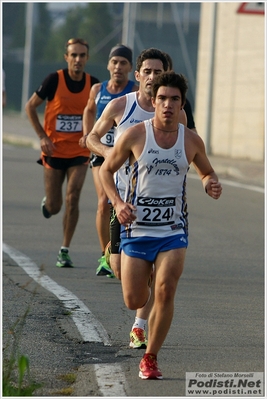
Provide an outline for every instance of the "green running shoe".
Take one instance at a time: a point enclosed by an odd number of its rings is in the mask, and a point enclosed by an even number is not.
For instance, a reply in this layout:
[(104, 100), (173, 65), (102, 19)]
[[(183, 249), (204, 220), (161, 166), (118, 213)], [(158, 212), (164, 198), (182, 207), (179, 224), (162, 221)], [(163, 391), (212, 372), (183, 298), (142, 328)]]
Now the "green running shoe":
[(105, 255), (103, 255), (99, 260), (98, 258), (99, 265), (97, 269), (96, 270), (96, 275), (101, 276), (105, 275), (111, 277), (112, 274), (114, 276), (112, 269), (109, 267), (105, 259)]
[(73, 262), (72, 262), (67, 250), (61, 249), (57, 257), (57, 261), (56, 266), (59, 267), (74, 267)]

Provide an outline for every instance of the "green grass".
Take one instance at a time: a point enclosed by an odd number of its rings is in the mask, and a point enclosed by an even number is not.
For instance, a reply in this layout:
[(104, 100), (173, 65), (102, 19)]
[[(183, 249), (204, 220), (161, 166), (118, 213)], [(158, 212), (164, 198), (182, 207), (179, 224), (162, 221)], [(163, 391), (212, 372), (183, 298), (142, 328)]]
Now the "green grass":
[[(27, 356), (21, 355), (16, 359), (11, 357), (8, 361), (4, 358), (3, 365), (3, 397), (8, 396), (32, 396), (33, 392), (37, 389), (41, 387), (41, 384), (33, 383), (35, 382), (30, 382), (29, 369), (29, 360)], [(18, 376), (16, 381), (14, 375), (17, 368)], [(27, 382), (25, 382), (25, 377), (27, 373)]]
[(32, 396), (34, 391), (43, 385), (32, 381), (31, 382), (30, 371), (30, 363), (28, 357), (20, 353), (19, 344), (27, 316), (31, 307), (29, 305), (23, 315), (17, 319), (13, 326), (9, 329), (6, 343), (3, 349), (2, 368), (2, 393), (3, 397), (8, 396)]

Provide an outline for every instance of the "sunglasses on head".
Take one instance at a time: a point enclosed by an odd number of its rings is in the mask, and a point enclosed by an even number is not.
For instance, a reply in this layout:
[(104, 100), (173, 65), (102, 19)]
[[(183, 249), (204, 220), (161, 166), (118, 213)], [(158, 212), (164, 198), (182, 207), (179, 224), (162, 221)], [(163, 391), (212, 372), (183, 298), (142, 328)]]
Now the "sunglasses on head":
[(79, 43), (80, 44), (85, 45), (89, 51), (89, 47), (88, 42), (80, 38), (72, 38), (68, 40), (66, 44), (66, 48), (70, 45)]

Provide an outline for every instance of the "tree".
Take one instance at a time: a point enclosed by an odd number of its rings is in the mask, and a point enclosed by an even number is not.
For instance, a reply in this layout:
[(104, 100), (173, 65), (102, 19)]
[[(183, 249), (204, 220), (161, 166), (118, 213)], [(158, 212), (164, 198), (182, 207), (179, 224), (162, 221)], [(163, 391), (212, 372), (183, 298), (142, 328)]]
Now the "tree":
[[(72, 37), (81, 37), (88, 41), (90, 49), (90, 60), (94, 63), (106, 63), (110, 49), (114, 45), (120, 41), (121, 33), (118, 28), (118, 17), (114, 12), (112, 3), (79, 3), (74, 7), (66, 11), (65, 18), (62, 24), (53, 26), (52, 16), (47, 7), (47, 3), (42, 3), (36, 2), (34, 20), (35, 24), (34, 29), (34, 48), (33, 53), (34, 61), (45, 62), (61, 62), (63, 59), (64, 46), (67, 40)], [(11, 54), (13, 50), (19, 49), (23, 50), (25, 45), (25, 30), (26, 8), (27, 3), (10, 3), (3, 3), (3, 31), (5, 47), (7, 47), (7, 54)]]
[[(3, 3), (3, 33), (7, 48), (7, 53), (12, 53), (12, 50), (24, 49), (25, 43), (26, 21), (26, 3), (13, 3)], [(51, 17), (46, 3), (36, 3), (34, 19), (34, 44), (33, 55), (36, 62), (42, 59), (44, 50), (48, 42), (49, 36), (51, 32)]]
[(44, 53), (44, 59), (58, 61), (62, 61), (63, 57), (64, 45), (69, 38), (78, 37), (85, 39), (89, 43), (90, 51), (90, 60), (93, 62), (107, 62), (108, 55), (111, 47), (118, 42), (118, 37), (114, 37), (102, 46), (98, 52), (93, 50), (101, 41), (105, 42), (104, 38), (108, 37), (113, 30), (115, 25), (114, 20), (109, 10), (110, 4), (108, 3), (84, 3), (83, 5), (79, 5), (67, 11), (65, 19), (62, 25), (55, 27), (51, 34), (49, 41)]
[(24, 46), (25, 29), (25, 12), (26, 8), (25, 3), (3, 3), (3, 34), (4, 38), (8, 39), (9, 47), (12, 48), (18, 48)]

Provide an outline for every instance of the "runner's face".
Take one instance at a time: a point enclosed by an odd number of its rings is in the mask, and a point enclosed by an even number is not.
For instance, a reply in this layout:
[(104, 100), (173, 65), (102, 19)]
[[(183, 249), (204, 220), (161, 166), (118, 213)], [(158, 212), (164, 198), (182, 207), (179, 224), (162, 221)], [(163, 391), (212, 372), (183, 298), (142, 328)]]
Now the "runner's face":
[(114, 56), (109, 60), (107, 68), (109, 71), (111, 80), (112, 80), (117, 83), (122, 83), (128, 81), (128, 75), (129, 73), (132, 69), (132, 65), (130, 63), (126, 58), (118, 56)]
[(69, 53), (65, 54), (65, 59), (68, 64), (68, 68), (70, 76), (78, 76), (82, 74), (84, 70), (87, 61), (89, 57), (88, 52), (88, 50), (86, 46), (79, 43), (75, 43), (77, 44), (73, 44), (69, 45), (67, 50), (68, 52)]
[(172, 87), (160, 86), (155, 99), (152, 97), (152, 104), (155, 108), (155, 118), (163, 125), (169, 125), (173, 124), (177, 126), (179, 121), (179, 117), (180, 111), (182, 107), (182, 98), (180, 89)]
[(139, 72), (137, 71), (135, 72), (135, 76), (136, 80), (140, 83), (139, 88), (140, 91), (151, 96), (151, 87), (153, 80), (156, 76), (164, 71), (163, 65), (161, 60), (157, 59), (148, 59), (143, 62), (142, 67), (141, 67)]

